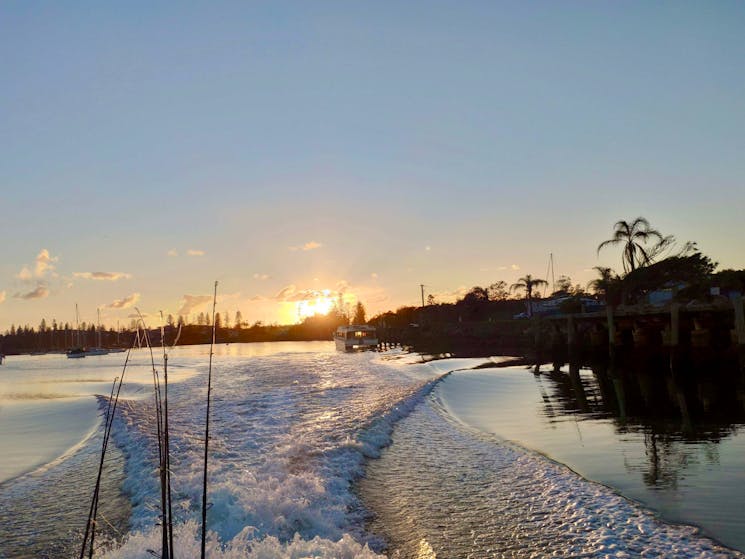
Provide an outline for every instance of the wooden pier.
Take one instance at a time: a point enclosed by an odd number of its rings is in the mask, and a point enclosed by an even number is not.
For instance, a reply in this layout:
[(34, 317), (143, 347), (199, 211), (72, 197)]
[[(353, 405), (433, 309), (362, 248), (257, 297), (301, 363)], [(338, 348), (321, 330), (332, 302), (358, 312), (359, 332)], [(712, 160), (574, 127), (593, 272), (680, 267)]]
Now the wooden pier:
[(666, 308), (642, 307), (608, 307), (605, 313), (591, 313), (560, 315), (533, 319), (535, 361), (552, 361), (557, 368), (564, 363), (586, 360), (588, 356), (597, 357), (604, 354), (613, 359), (618, 353), (633, 354), (666, 353), (698, 357), (745, 352), (745, 313), (742, 296), (736, 296), (730, 301), (723, 301), (716, 304), (695, 304), (683, 305), (675, 303)]

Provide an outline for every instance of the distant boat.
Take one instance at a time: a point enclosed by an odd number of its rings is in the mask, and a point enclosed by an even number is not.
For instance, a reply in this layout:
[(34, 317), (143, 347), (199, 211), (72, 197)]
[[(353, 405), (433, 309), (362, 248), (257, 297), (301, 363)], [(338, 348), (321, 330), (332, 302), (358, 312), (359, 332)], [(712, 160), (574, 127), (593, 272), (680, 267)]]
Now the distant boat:
[(342, 326), (338, 327), (334, 335), (336, 349), (342, 351), (357, 351), (376, 348), (378, 344), (378, 340), (376, 336), (376, 331), (374, 327), (366, 325), (352, 325), (348, 326)]
[(79, 348), (73, 348), (67, 351), (66, 354), (68, 358), (84, 358), (86, 355), (86, 350), (83, 348), (77, 347)]
[(79, 319), (78, 306), (76, 302), (76, 325), (77, 347), (69, 349), (66, 353), (68, 358), (82, 358), (86, 356), (86, 353), (80, 342), (80, 336)]
[(86, 350), (86, 354), (90, 356), (105, 355), (109, 353), (109, 350), (102, 347), (101, 338), (100, 315), (100, 309), (97, 309), (98, 315), (97, 326), (96, 330), (97, 334), (97, 346)]

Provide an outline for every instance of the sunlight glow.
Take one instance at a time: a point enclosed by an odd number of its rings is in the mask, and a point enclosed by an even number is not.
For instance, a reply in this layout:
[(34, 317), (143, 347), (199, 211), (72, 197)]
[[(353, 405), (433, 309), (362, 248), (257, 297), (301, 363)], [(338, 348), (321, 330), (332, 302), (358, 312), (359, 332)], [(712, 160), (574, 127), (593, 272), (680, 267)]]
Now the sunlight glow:
[(305, 299), (297, 302), (296, 312), (299, 322), (308, 317), (316, 315), (326, 315), (333, 309), (335, 302), (335, 297), (331, 296), (331, 291), (326, 289), (315, 293), (313, 298)]

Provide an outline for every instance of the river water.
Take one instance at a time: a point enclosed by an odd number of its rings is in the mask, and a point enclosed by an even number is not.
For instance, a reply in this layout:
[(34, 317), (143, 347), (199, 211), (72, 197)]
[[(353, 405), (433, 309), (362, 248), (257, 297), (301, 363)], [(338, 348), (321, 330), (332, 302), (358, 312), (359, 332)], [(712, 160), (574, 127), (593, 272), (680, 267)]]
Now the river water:
[[(589, 370), (534, 374), (522, 368), (476, 369), (484, 359), (452, 359), (424, 362), (418, 356), (399, 353), (337, 353), (330, 342), (219, 345), (214, 359), (209, 484), (208, 557), (441, 557), (745, 557), (733, 548), (745, 549), (744, 440), (736, 410), (720, 415), (724, 396), (700, 384), (670, 382), (662, 375), (635, 392), (630, 385)], [(0, 369), (0, 557), (76, 557), (95, 478), (101, 442), (102, 416), (113, 378), (122, 374), (123, 353), (71, 361), (60, 355), (10, 357)], [(149, 354), (139, 349), (128, 368), (104, 475), (98, 557), (149, 558), (159, 550), (157, 452)], [(208, 346), (172, 349), (169, 359), (169, 400), (177, 557), (199, 557), (202, 456)], [(679, 414), (646, 416), (643, 409), (664, 407), (649, 398), (676, 403)]]

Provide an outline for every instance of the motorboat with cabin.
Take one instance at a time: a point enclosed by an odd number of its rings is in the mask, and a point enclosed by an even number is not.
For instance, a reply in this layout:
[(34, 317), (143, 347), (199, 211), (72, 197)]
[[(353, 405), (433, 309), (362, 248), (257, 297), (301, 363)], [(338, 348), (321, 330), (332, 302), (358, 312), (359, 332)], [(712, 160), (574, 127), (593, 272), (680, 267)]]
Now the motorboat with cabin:
[(338, 327), (334, 334), (334, 338), (337, 350), (342, 351), (358, 351), (370, 349), (375, 349), (378, 345), (376, 330), (373, 326), (363, 325), (351, 325), (347, 326), (342, 326)]

